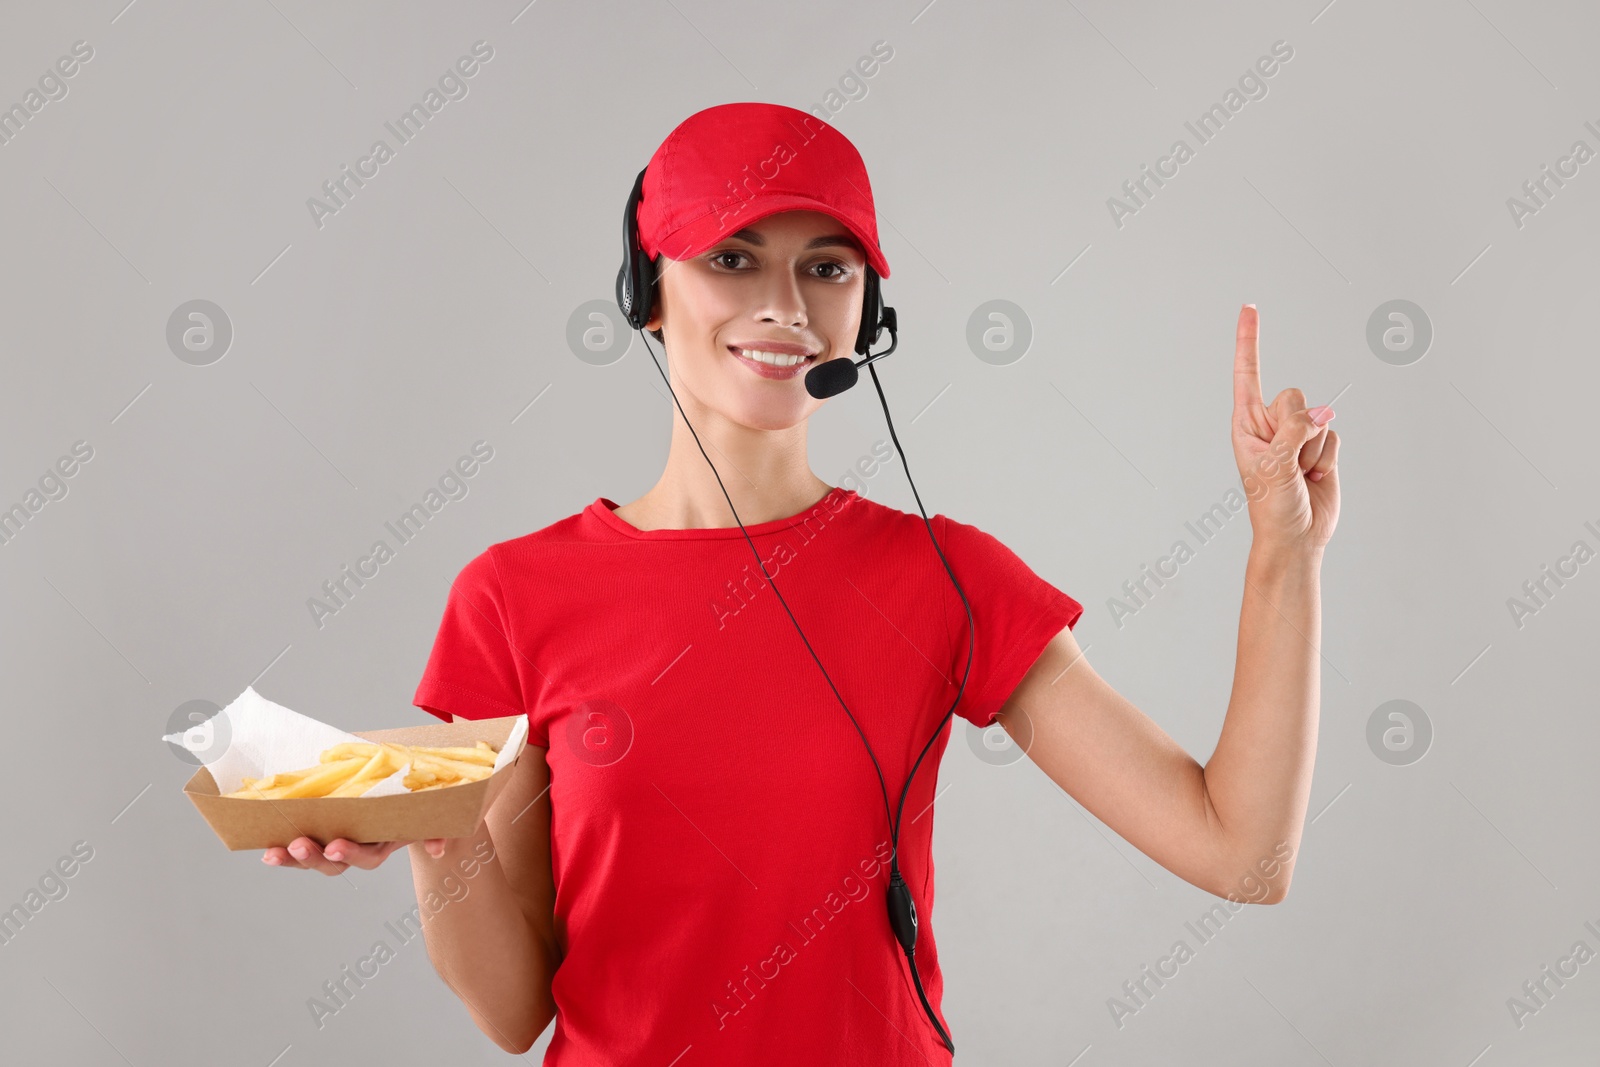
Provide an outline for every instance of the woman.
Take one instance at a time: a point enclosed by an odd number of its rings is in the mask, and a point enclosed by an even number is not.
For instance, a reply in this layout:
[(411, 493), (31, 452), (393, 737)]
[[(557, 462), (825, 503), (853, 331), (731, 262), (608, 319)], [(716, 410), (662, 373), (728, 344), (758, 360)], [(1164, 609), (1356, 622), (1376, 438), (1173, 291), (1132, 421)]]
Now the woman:
[[(951, 713), (983, 728), (998, 722), (1045, 773), (1136, 847), (1187, 881), (1218, 895), (1273, 904), (1285, 896), (1307, 806), (1318, 714), (1318, 569), (1337, 516), (1336, 436), (1293, 388), (1262, 404), (1253, 305), (1241, 310), (1235, 353), (1233, 439), (1253, 526), (1233, 697), (1214, 756), (1204, 768), (1088, 667), (1070, 630), (1083, 610), (989, 534), (949, 518), (900, 512), (818, 479), (807, 466), (807, 419), (823, 405), (805, 384), (814, 368), (867, 351), (876, 279), (888, 276), (861, 157), (837, 131), (794, 109), (744, 102), (699, 111), (672, 132), (643, 173), (628, 210), (655, 289), (618, 285), (625, 314), (665, 345), (675, 412), (666, 470), (649, 493), (621, 507), (603, 496), (575, 515), (484, 550), (456, 578), (415, 704), (445, 719), (529, 715), (529, 747), (481, 829), (469, 839), (409, 843), (419, 902), (477, 858), (467, 891), (424, 919), (429, 956), (482, 1030), (508, 1052), (525, 1052), (554, 1018), (547, 1064), (951, 1064), (933, 930), (932, 805)], [(377, 866), (399, 845), (301, 840), (263, 856), (268, 863), (333, 873)], [(890, 916), (900, 878), (922, 924), (911, 947)]]

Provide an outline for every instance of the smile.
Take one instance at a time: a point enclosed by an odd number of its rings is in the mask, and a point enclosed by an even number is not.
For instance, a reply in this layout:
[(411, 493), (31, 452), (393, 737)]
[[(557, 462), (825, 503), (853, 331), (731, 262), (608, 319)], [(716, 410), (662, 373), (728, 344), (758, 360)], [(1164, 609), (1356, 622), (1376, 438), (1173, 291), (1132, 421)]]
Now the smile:
[(815, 362), (817, 356), (777, 353), (754, 349), (745, 349), (729, 346), (728, 350), (742, 363), (763, 377), (782, 380), (797, 377), (807, 365)]

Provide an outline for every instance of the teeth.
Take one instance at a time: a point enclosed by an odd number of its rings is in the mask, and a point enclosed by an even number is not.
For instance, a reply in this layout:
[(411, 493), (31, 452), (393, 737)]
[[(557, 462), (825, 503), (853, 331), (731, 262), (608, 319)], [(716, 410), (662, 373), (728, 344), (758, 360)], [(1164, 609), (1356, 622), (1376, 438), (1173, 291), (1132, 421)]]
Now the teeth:
[(786, 367), (793, 366), (806, 361), (808, 357), (773, 353), (757, 350), (738, 349), (739, 353), (746, 358), (780, 367)]

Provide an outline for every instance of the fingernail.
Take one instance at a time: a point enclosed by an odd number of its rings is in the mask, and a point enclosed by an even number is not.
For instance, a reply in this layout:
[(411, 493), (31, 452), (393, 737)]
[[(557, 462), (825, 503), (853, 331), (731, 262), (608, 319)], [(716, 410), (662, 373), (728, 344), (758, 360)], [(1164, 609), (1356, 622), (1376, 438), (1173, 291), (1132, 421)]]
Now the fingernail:
[(325, 856), (329, 859), (335, 861), (342, 861), (344, 855), (342, 851), (335, 849), (330, 849), (325, 851)]
[(308, 855), (308, 851), (305, 846), (296, 844), (290, 846), (289, 851), (296, 859), (305, 859)]
[(267, 864), (277, 866), (280, 862), (276, 856), (263, 854), (262, 861)]
[(1253, 303), (1245, 303), (1244, 307), (1252, 309), (1256, 309), (1256, 305)]
[(1325, 424), (1330, 421), (1335, 415), (1331, 408), (1324, 406), (1320, 406), (1315, 408), (1310, 409), (1309, 413), (1315, 424), (1320, 426)]

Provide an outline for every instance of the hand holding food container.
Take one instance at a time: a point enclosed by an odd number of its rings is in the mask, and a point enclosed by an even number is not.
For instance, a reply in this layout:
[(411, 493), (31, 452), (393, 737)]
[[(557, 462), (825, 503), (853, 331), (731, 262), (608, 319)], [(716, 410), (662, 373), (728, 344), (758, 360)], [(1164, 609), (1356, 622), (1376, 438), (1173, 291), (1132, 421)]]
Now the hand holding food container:
[(165, 740), (189, 749), (203, 763), (183, 789), (222, 842), (231, 850), (266, 849), (265, 862), (339, 872), (344, 861), (374, 867), (399, 845), (423, 840), (432, 856), (445, 840), (473, 835), (506, 782), (527, 738), (527, 718), (522, 716), (432, 724), (352, 734), (272, 702), (248, 688), (217, 715), (213, 735), (227, 740), (201, 750), (192, 746), (193, 732), (166, 735)]

